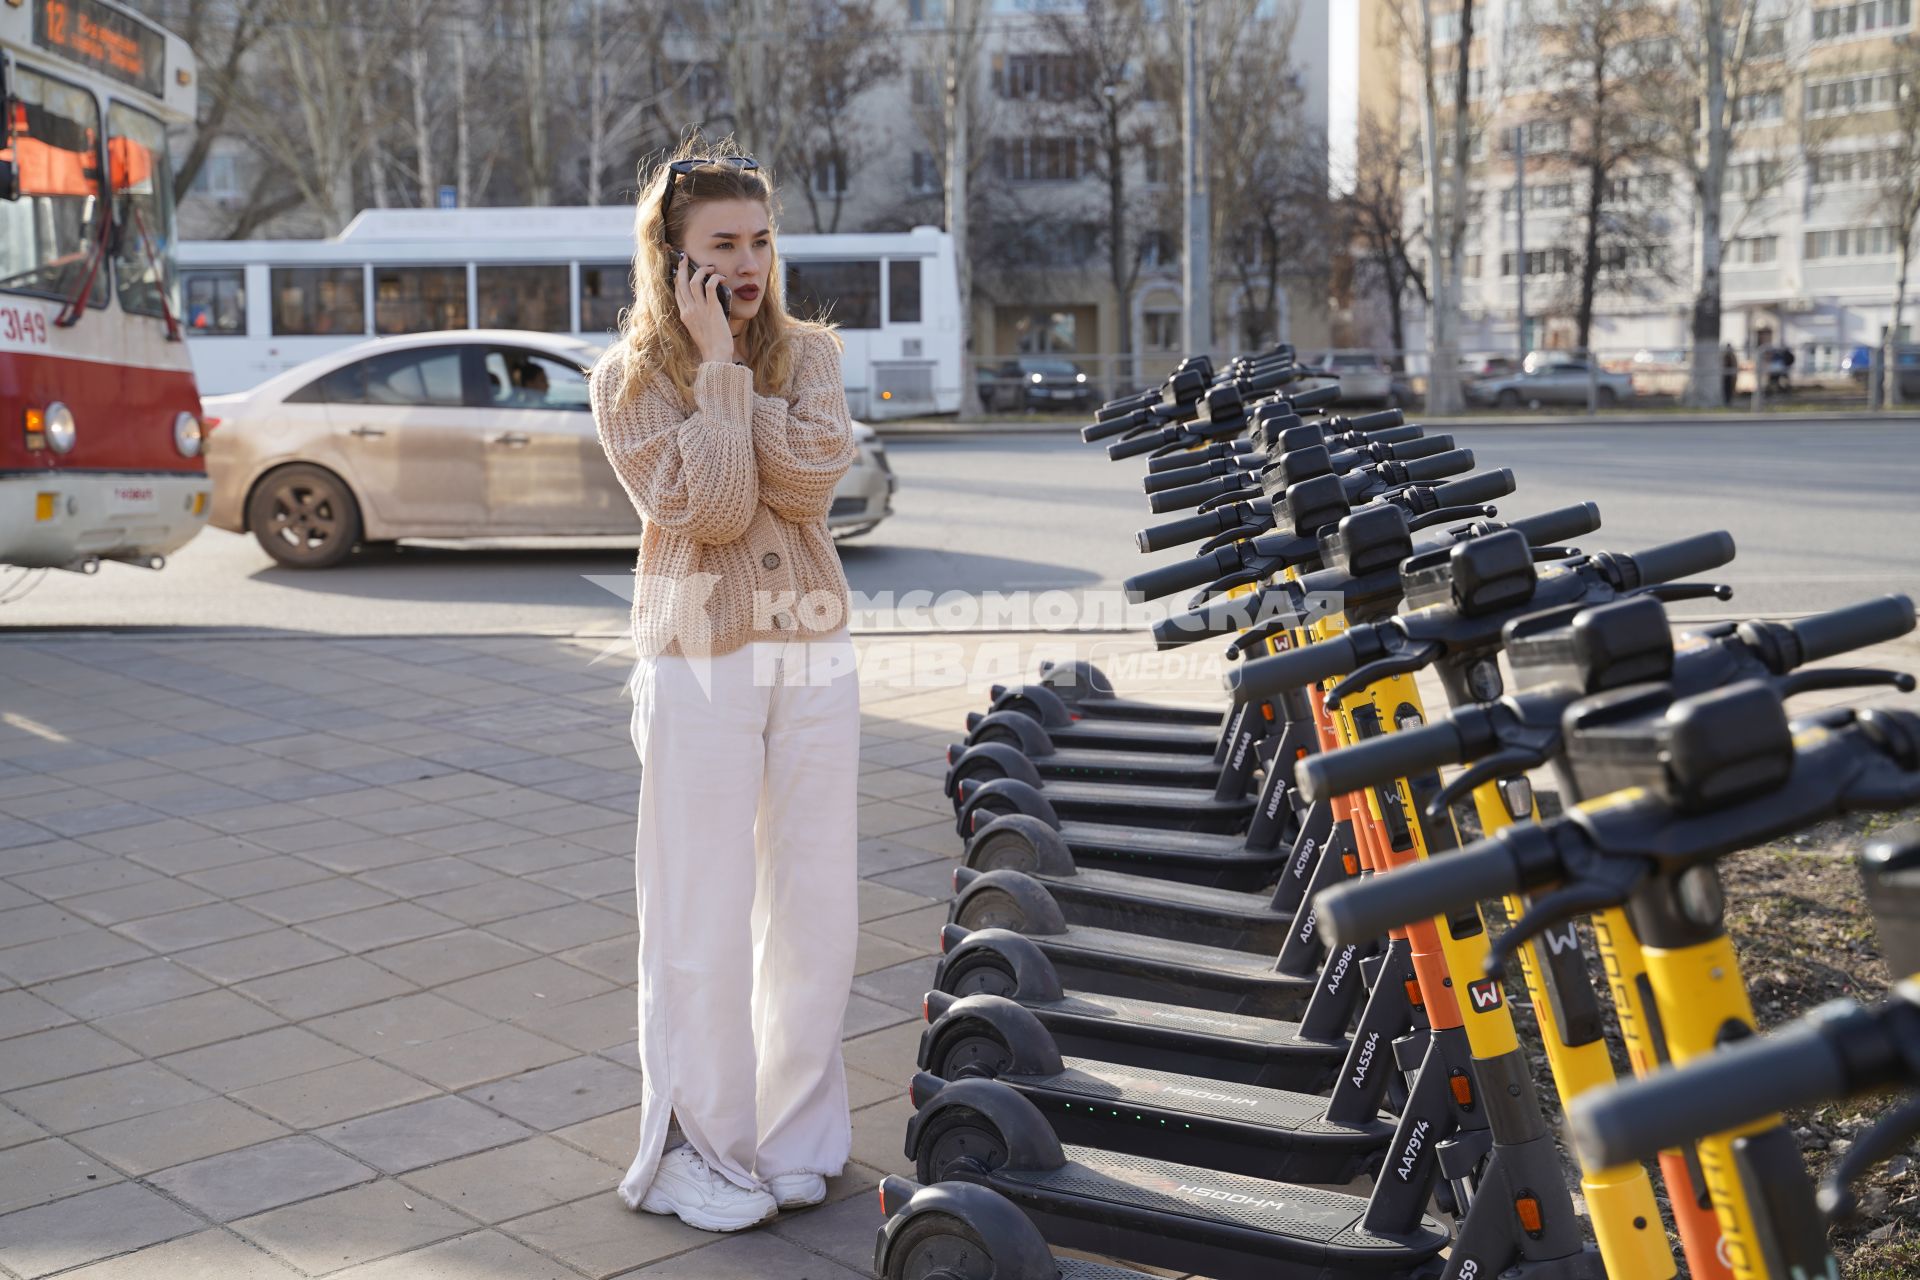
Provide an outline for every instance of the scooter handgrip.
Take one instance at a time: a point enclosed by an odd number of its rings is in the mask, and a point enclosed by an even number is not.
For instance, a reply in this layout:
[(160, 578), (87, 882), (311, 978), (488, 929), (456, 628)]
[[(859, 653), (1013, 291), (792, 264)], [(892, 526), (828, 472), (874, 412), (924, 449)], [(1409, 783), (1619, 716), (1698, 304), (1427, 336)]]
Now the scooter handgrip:
[(1800, 642), (1803, 662), (1812, 662), (1891, 640), (1910, 633), (1915, 627), (1915, 609), (1911, 599), (1903, 595), (1889, 595), (1800, 619), (1787, 625)]
[(1817, 1027), (1796, 1023), (1777, 1032), (1722, 1047), (1704, 1058), (1580, 1098), (1568, 1109), (1568, 1134), (1585, 1167), (1596, 1169), (1631, 1163), (1785, 1110), (1844, 1095), (1847, 1077), (1840, 1052)]
[(1143, 572), (1128, 578), (1123, 585), (1130, 602), (1139, 603), (1203, 586), (1233, 569), (1240, 561), (1231, 547), (1219, 551)]
[(1729, 563), (1735, 557), (1735, 545), (1731, 534), (1725, 531), (1716, 531), (1657, 546), (1634, 554), (1629, 558), (1635, 566), (1642, 584), (1670, 582), (1707, 572)]
[[(1184, 469), (1194, 464), (1190, 455), (1185, 452), (1173, 452), (1148, 460), (1147, 469), (1150, 474)], [(1215, 448), (1223, 445), (1228, 452), (1237, 455), (1252, 451), (1255, 447), (1255, 441), (1243, 438), (1225, 442), (1215, 442)]]
[(1601, 518), (1597, 505), (1591, 501), (1509, 521), (1507, 527), (1520, 531), (1532, 547), (1540, 547), (1565, 542), (1585, 536), (1601, 528)]
[(1398, 408), (1391, 408), (1350, 417), (1347, 430), (1369, 432), (1401, 426), (1405, 421), (1404, 411)]
[(1333, 750), (1311, 755), (1296, 763), (1295, 773), (1300, 791), (1307, 800), (1315, 802), (1432, 771), (1461, 760), (1465, 751), (1456, 726), (1444, 720), (1412, 729), (1392, 732)]
[(1350, 637), (1342, 635), (1244, 663), (1227, 671), (1224, 678), (1225, 687), (1241, 702), (1269, 698), (1351, 672), (1359, 661)]
[(1144, 553), (1151, 553), (1183, 545), (1224, 532), (1231, 517), (1231, 507), (1221, 507), (1208, 512), (1141, 529), (1136, 534), (1139, 549)]
[(1208, 499), (1249, 485), (1253, 482), (1251, 472), (1217, 477), (1150, 494), (1149, 509), (1156, 514), (1192, 509)]
[(1429, 483), (1473, 470), (1474, 456), (1471, 450), (1455, 449), (1428, 457), (1413, 460), (1404, 464), (1408, 481), (1415, 483)]
[(1340, 397), (1340, 387), (1336, 382), (1331, 384), (1293, 394), (1288, 397), (1292, 407), (1296, 410), (1334, 404)]
[(1108, 446), (1108, 457), (1113, 460), (1120, 460), (1148, 453), (1170, 442), (1177, 433), (1172, 427), (1146, 430), (1139, 435), (1124, 439)]
[(1331, 945), (1361, 944), (1386, 935), (1392, 929), (1465, 908), (1485, 899), (1506, 896), (1520, 889), (1520, 874), (1508, 849), (1493, 841), (1482, 841), (1324, 891), (1315, 898), (1315, 917)]
[(1151, 471), (1143, 477), (1142, 490), (1149, 494), (1162, 492), (1220, 477), (1246, 473), (1251, 468), (1236, 466), (1226, 459), (1210, 459), (1202, 462), (1170, 470)]
[(1452, 435), (1443, 434), (1434, 436), (1418, 437), (1399, 442), (1388, 442), (1390, 456), (1399, 461), (1406, 462), (1451, 451), (1457, 447)]
[(1084, 442), (1092, 442), (1120, 434), (1147, 421), (1148, 415), (1144, 409), (1133, 409), (1123, 414), (1084, 426), (1081, 431), (1081, 437)]
[(1261, 611), (1265, 601), (1265, 592), (1255, 592), (1243, 595), (1215, 598), (1200, 608), (1161, 619), (1151, 629), (1158, 649), (1165, 650), (1204, 640), (1234, 635), (1252, 625), (1255, 619), (1265, 619)]
[(1380, 429), (1365, 429), (1364, 433), (1369, 443), (1395, 444), (1420, 438), (1424, 435), (1424, 428), (1417, 425), (1404, 425)]
[(1472, 475), (1460, 480), (1434, 486), (1432, 495), (1438, 507), (1472, 506), (1488, 503), (1511, 494), (1515, 488), (1515, 479), (1511, 469), (1503, 469)]

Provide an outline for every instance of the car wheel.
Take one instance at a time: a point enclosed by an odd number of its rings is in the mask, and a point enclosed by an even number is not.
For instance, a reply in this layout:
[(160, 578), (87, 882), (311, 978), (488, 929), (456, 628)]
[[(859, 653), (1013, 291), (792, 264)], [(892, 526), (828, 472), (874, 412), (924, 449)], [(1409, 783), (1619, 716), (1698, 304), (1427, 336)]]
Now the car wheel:
[(310, 464), (293, 464), (273, 470), (256, 485), (247, 507), (248, 526), (264, 550), (283, 566), (308, 569), (330, 568), (344, 561), (361, 537), (361, 518), (357, 503), (345, 483), (332, 471)]
[(1602, 386), (1596, 389), (1596, 407), (1602, 409), (1613, 409), (1617, 402), (1617, 395), (1611, 387)]
[(1518, 392), (1511, 388), (1500, 390), (1495, 401), (1497, 407), (1510, 410), (1520, 408), (1521, 398)]

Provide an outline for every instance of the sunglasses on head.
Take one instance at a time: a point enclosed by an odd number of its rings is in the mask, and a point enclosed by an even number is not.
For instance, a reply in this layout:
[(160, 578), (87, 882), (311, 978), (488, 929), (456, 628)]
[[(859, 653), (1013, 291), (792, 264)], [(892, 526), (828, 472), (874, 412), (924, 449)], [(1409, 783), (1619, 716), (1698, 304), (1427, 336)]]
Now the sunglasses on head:
[(698, 157), (673, 161), (668, 165), (669, 177), (664, 189), (661, 214), (663, 240), (667, 234), (667, 214), (670, 209), (678, 176), (689, 174), (704, 165), (729, 164), (742, 171), (758, 170), (760, 166), (755, 158), (739, 155), (727, 155), (715, 157)]

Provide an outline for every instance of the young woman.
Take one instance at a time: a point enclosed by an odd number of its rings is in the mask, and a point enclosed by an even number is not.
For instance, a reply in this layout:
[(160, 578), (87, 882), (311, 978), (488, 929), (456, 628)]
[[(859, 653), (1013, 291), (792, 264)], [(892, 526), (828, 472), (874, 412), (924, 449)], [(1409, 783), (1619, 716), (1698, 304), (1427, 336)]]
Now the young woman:
[(835, 334), (785, 312), (774, 230), (778, 203), (762, 170), (727, 140), (708, 148), (689, 142), (645, 181), (636, 212), (635, 302), (591, 378), (591, 403), (601, 443), (645, 523), (636, 574), (632, 737), (641, 763), (636, 859), (639, 935), (639, 1054), (645, 1078), (638, 1153), (619, 1189), (627, 1205), (716, 1232), (748, 1228), (784, 1208), (819, 1203), (850, 1152), (851, 1126), (839, 1037), (852, 979), (857, 929), (855, 845), (859, 708), (844, 575), (825, 523), (834, 488), (855, 455)]

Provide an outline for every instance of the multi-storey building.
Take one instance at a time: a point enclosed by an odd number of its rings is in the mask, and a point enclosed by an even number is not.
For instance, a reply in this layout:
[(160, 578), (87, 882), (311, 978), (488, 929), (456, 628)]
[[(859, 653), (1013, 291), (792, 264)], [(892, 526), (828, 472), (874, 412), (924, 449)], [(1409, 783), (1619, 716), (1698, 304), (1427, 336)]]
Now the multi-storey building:
[[(1913, 0), (1761, 0), (1748, 42), (1749, 89), (1729, 102), (1735, 128), (1723, 186), (1723, 339), (1742, 349), (1783, 342), (1801, 355), (1800, 370), (1828, 368), (1857, 344), (1874, 344), (1891, 321), (1898, 237), (1874, 207), (1878, 182), (1886, 175), (1900, 94), (1910, 92), (1896, 66), (1913, 31)], [(1575, 344), (1572, 296), (1587, 198), (1587, 181), (1566, 159), (1586, 121), (1557, 118), (1545, 108), (1560, 55), (1539, 40), (1539, 21), (1557, 8), (1548, 0), (1483, 0), (1476, 7), (1470, 93), (1479, 128), (1472, 149), (1460, 347), (1465, 353)], [(1605, 359), (1688, 348), (1700, 258), (1694, 192), (1689, 177), (1649, 155), (1618, 168), (1603, 192), (1603, 207), (1637, 232), (1605, 246), (1606, 284), (1597, 295), (1590, 345)], [(1685, 74), (1686, 58), (1670, 37), (1650, 36), (1619, 57), (1617, 76)], [(1418, 65), (1402, 57), (1398, 126), (1410, 143), (1420, 137)], [(1454, 66), (1459, 14), (1443, 9), (1436, 17), (1436, 66)], [(1407, 176), (1409, 225), (1424, 218), (1425, 192), (1416, 161)], [(1518, 128), (1526, 139), (1525, 197), (1518, 198), (1513, 141)], [(1418, 350), (1427, 338), (1417, 303), (1408, 344)], [(1528, 333), (1519, 332), (1519, 287), (1524, 280)], [(1444, 77), (1442, 102), (1451, 101), (1451, 75)], [(1382, 12), (1397, 0), (1364, 0)]]

